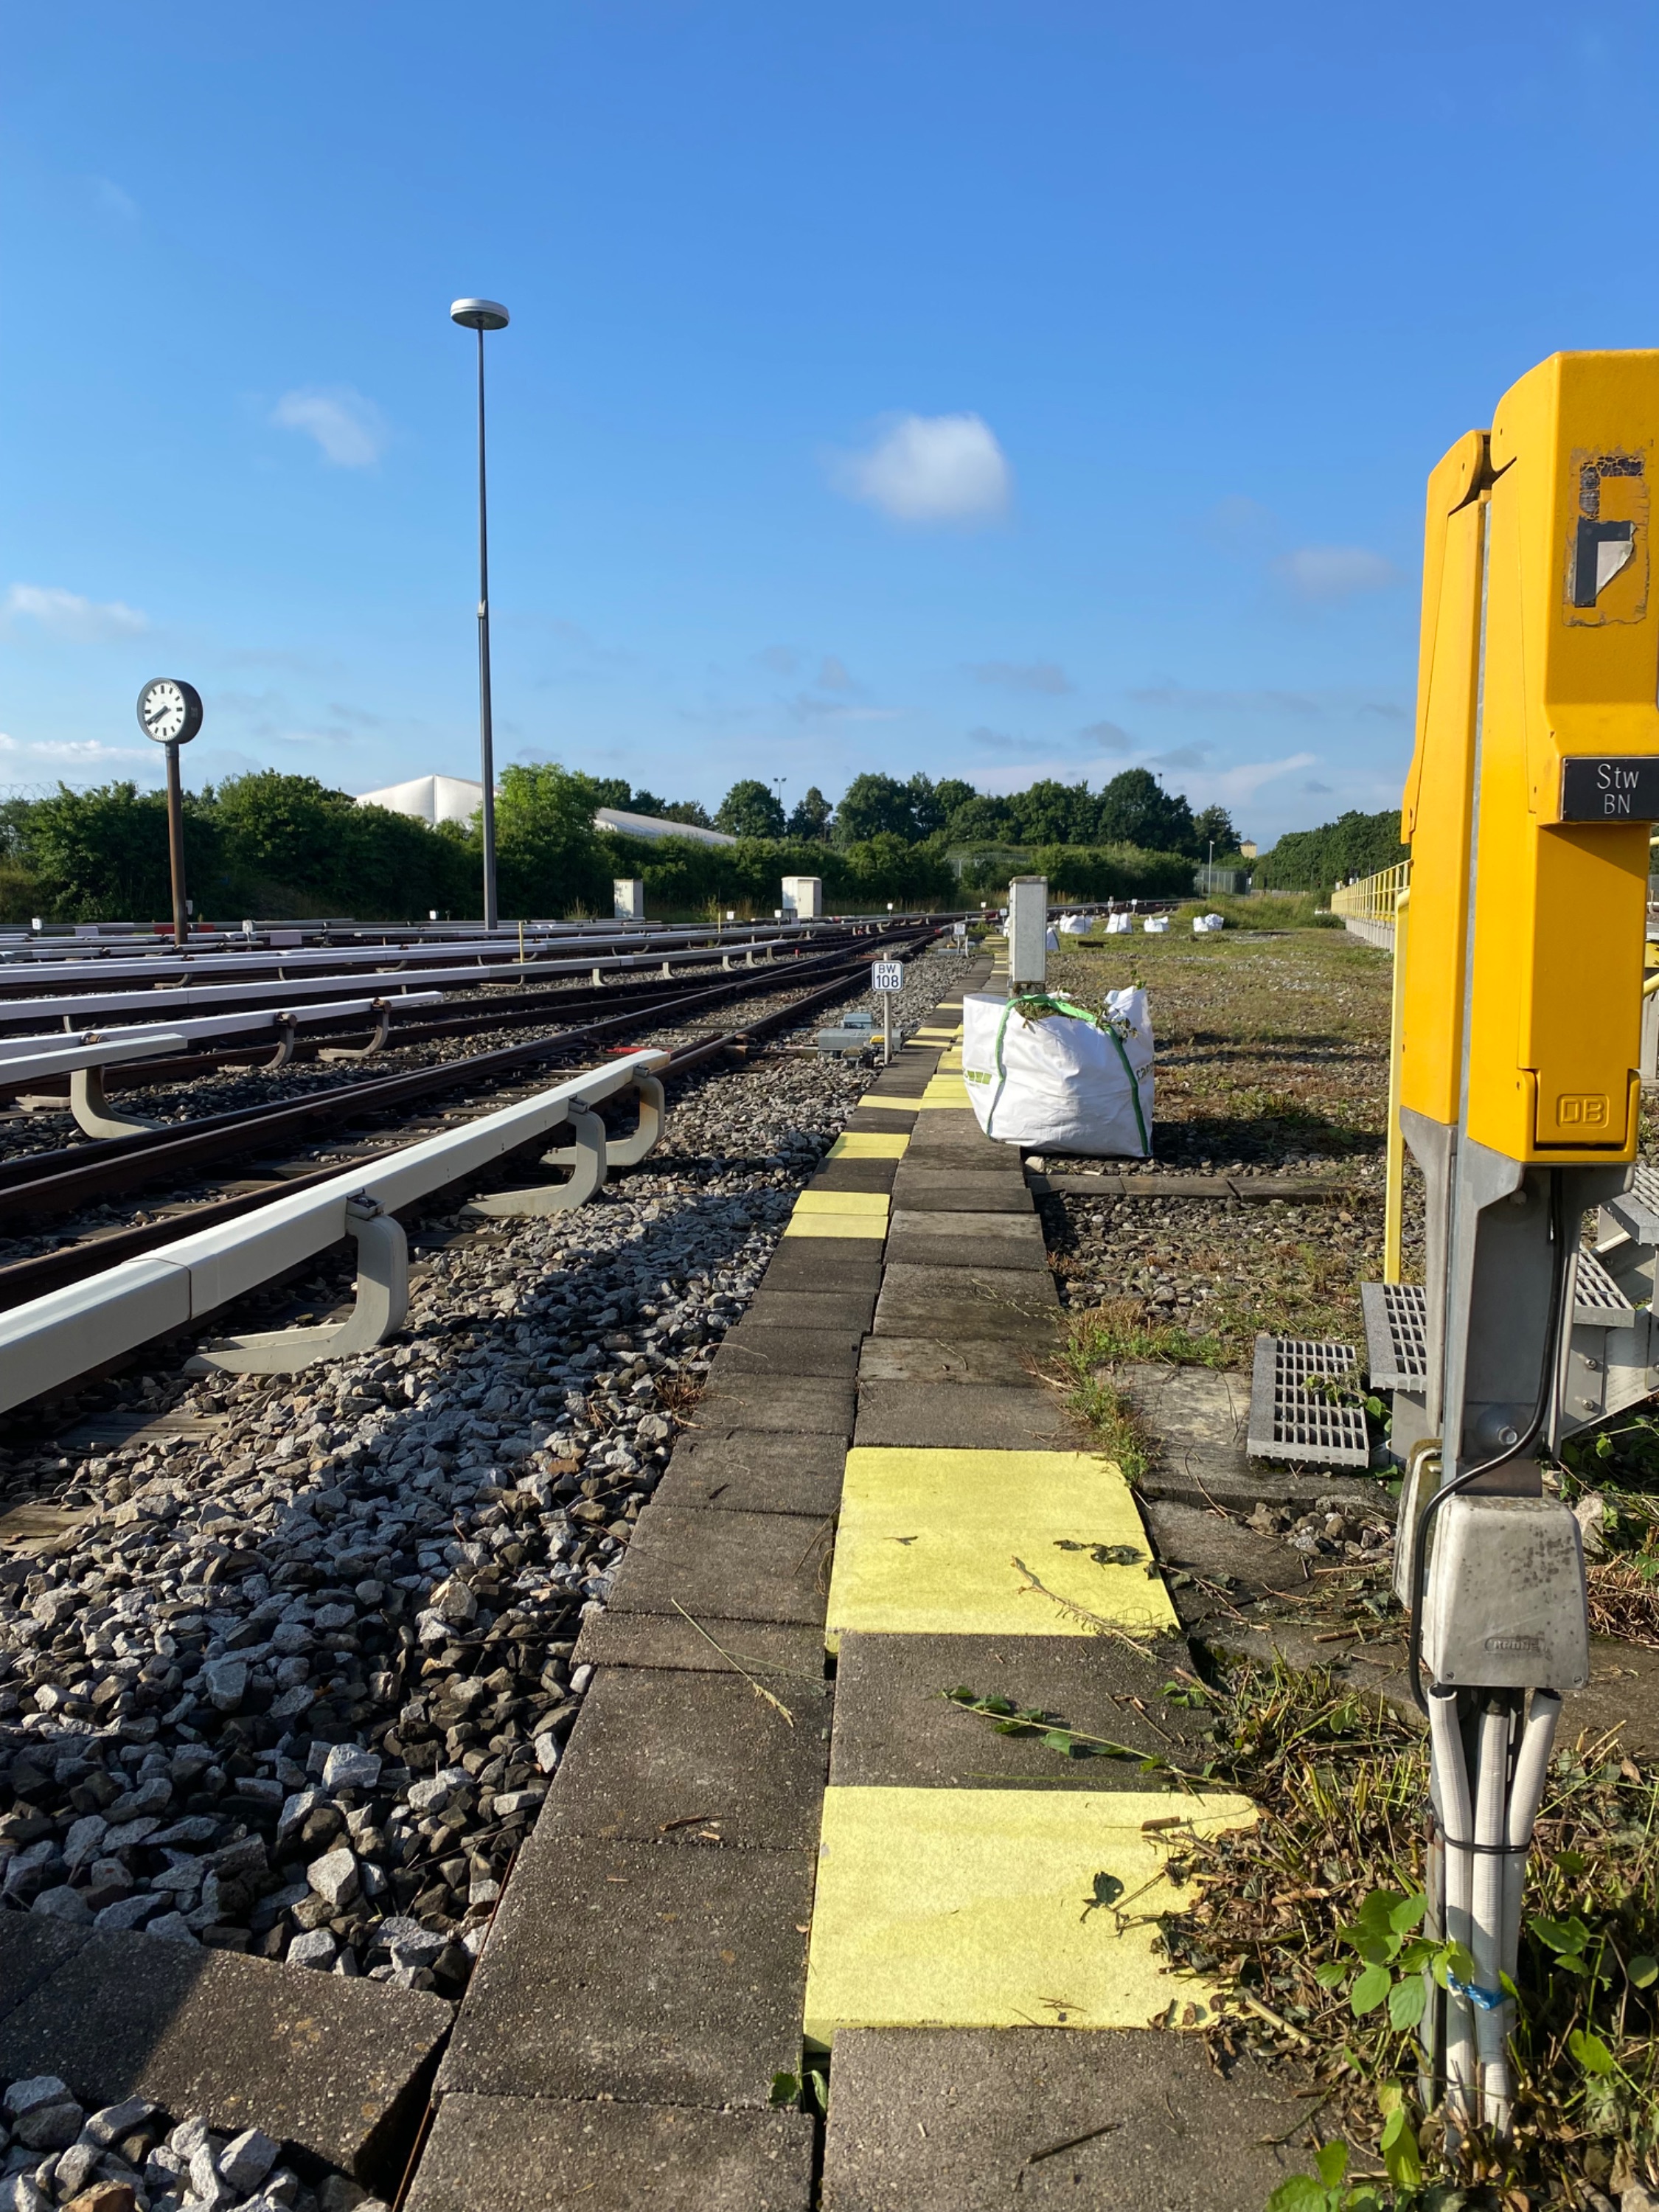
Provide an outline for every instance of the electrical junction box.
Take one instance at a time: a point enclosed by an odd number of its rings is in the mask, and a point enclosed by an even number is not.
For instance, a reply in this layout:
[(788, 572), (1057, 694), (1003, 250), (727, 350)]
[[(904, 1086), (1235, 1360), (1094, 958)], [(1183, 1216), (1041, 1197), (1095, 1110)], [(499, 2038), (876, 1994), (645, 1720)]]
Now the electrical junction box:
[(822, 878), (813, 876), (790, 876), (781, 879), (782, 906), (785, 914), (799, 921), (817, 921), (823, 917)]
[(635, 878), (613, 878), (613, 918), (619, 921), (642, 921), (645, 918), (645, 884), (643, 879)]
[(1584, 1687), (1589, 1676), (1584, 1569), (1580, 1528), (1571, 1510), (1559, 1500), (1463, 1493), (1449, 1498), (1436, 1515), (1425, 1598), (1423, 1654), (1437, 1686), (1492, 1688), (1547, 1688), (1562, 1693)]

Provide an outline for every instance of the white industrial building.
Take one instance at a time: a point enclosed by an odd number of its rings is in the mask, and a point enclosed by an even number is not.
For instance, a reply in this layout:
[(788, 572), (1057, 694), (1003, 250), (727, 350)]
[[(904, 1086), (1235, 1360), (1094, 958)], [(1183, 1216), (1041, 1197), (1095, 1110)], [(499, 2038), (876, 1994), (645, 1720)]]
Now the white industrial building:
[[(358, 795), (357, 804), (377, 806), (420, 819), (433, 826), (447, 821), (466, 825), (482, 805), (483, 787), (479, 781), (441, 775), (429, 775)], [(676, 836), (712, 845), (728, 846), (738, 842), (730, 835), (685, 823), (604, 806), (593, 817), (593, 828), (648, 841)]]

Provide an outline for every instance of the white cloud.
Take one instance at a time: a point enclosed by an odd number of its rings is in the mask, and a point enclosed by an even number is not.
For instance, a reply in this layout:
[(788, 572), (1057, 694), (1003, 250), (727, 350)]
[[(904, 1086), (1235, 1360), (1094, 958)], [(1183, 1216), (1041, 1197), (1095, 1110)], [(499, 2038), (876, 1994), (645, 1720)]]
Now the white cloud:
[(1109, 720), (1100, 720), (1085, 726), (1078, 732), (1079, 738), (1098, 752), (1107, 754), (1124, 754), (1133, 750), (1135, 741), (1119, 726)]
[(0, 732), (0, 781), (11, 787), (27, 779), (27, 771), (76, 782), (85, 781), (90, 774), (140, 762), (147, 772), (159, 765), (159, 749), (153, 746), (115, 747), (94, 740), (20, 740)]
[(873, 444), (862, 453), (838, 456), (834, 471), (836, 483), (846, 495), (874, 506), (897, 520), (918, 523), (972, 523), (992, 520), (1006, 510), (1012, 494), (1013, 475), (990, 427), (975, 413), (928, 417), (909, 413), (888, 421)]
[(271, 418), (277, 426), (301, 431), (313, 437), (326, 459), (335, 465), (355, 468), (370, 465), (379, 459), (387, 442), (388, 433), (383, 416), (373, 403), (348, 386), (328, 388), (304, 387), (285, 393), (277, 402)]
[(120, 601), (98, 604), (64, 588), (15, 583), (6, 593), (3, 611), (7, 622), (21, 617), (52, 635), (85, 643), (137, 635), (149, 629), (148, 617)]
[(969, 665), (969, 672), (980, 683), (1005, 689), (1055, 696), (1070, 693), (1075, 688), (1063, 669), (1053, 663), (1012, 664), (1000, 661)]
[(1311, 601), (1334, 601), (1367, 592), (1387, 589), (1403, 580), (1401, 572), (1386, 557), (1361, 547), (1312, 545), (1297, 549), (1273, 561), (1273, 570), (1295, 597)]
[(850, 691), (856, 688), (843, 661), (837, 655), (827, 654), (822, 658), (819, 672), (816, 679), (816, 688), (827, 690)]
[(1304, 751), (1275, 761), (1243, 763), (1226, 770), (1206, 774), (1197, 780), (1198, 788), (1188, 787), (1188, 795), (1201, 805), (1218, 802), (1231, 806), (1248, 805), (1263, 787), (1279, 777), (1316, 764), (1319, 756)]

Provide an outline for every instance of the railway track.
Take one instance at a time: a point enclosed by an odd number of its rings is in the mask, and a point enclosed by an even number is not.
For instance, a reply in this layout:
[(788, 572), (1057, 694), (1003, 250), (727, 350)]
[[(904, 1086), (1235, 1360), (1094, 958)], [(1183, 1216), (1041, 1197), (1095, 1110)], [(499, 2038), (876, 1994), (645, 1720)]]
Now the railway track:
[[(27, 1222), (70, 1215), (90, 1203), (194, 1178), (218, 1163), (291, 1145), (337, 1123), (385, 1115), (451, 1091), (499, 1085), (517, 1074), (617, 1040), (629, 1030), (678, 1025), (736, 1000), (776, 989), (781, 980), (799, 986), (780, 1006), (741, 1027), (696, 1038), (676, 1048), (664, 1073), (671, 1079), (724, 1055), (742, 1052), (841, 995), (881, 949), (915, 941), (915, 931), (889, 934), (862, 950), (792, 963), (787, 978), (763, 969), (629, 1006), (524, 1045), (505, 1048), (387, 1077), (346, 1082), (319, 1093), (74, 1146), (59, 1152), (0, 1160), (0, 1221)], [(151, 1250), (181, 1234), (236, 1219), (340, 1172), (338, 1158), (311, 1172), (273, 1173), (268, 1187), (173, 1209), (163, 1218), (93, 1236), (0, 1265), (0, 1310), (5, 1310)], [(406, 1128), (362, 1149), (365, 1157), (407, 1139)], [(506, 1103), (509, 1095), (496, 1091), (491, 1103)]]

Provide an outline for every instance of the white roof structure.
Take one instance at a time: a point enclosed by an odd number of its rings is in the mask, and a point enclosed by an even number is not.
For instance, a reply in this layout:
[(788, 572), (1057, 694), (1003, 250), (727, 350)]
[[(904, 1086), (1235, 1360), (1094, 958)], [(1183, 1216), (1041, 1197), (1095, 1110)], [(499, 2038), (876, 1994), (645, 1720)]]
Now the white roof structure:
[(650, 817), (604, 806), (597, 811), (593, 819), (594, 828), (642, 839), (657, 840), (670, 837), (687, 838), (707, 844), (726, 846), (736, 844), (736, 837), (715, 830), (661, 817)]
[[(482, 805), (483, 787), (480, 781), (431, 774), (357, 796), (357, 802), (416, 817), (433, 826), (443, 821), (467, 825)], [(645, 840), (681, 837), (711, 845), (731, 846), (738, 841), (725, 833), (666, 819), (604, 806), (594, 813), (593, 828)]]
[(467, 824), (483, 803), (482, 781), (440, 775), (429, 775), (359, 795), (356, 802), (422, 819), (432, 827), (443, 821)]

